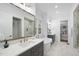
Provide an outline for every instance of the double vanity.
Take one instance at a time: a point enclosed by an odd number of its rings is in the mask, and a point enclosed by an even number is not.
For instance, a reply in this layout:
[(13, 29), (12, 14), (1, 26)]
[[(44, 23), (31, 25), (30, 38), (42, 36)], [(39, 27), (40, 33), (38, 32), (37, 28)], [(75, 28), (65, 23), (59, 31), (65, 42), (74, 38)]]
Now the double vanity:
[(23, 42), (19, 42), (15, 44), (10, 44), (8, 48), (0, 48), (0, 56), (43, 56), (44, 52), (44, 46), (42, 45), (44, 45), (43, 41), (45, 40), (42, 39), (33, 39)]

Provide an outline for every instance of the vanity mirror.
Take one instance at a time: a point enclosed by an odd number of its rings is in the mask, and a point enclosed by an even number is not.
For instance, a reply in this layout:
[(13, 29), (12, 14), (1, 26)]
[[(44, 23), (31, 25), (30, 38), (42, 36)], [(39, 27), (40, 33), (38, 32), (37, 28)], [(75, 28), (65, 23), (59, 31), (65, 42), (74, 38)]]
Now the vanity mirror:
[(35, 21), (33, 20), (27, 19), (29, 18), (24, 17), (24, 37), (31, 37), (35, 35)]

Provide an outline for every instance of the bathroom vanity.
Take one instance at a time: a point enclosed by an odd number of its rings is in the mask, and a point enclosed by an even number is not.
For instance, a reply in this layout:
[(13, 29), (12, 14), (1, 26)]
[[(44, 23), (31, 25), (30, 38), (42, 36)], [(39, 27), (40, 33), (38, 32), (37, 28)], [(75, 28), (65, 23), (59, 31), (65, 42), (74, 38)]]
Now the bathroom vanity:
[(25, 51), (18, 56), (43, 56), (43, 42), (42, 42), (38, 44), (26, 51)]
[(43, 39), (34, 39), (29, 41), (28, 41), (24, 43), (18, 43), (10, 45), (8, 48), (0, 48), (0, 56), (43, 56), (43, 51), (44, 53), (43, 48)]
[(55, 34), (53, 35), (47, 35), (47, 37), (52, 39), (52, 45), (55, 41)]

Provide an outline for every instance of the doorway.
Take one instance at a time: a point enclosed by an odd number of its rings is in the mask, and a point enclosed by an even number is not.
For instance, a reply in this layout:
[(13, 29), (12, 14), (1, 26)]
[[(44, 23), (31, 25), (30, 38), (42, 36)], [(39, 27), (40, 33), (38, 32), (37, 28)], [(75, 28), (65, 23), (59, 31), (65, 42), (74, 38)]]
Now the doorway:
[(21, 19), (16, 17), (13, 17), (13, 38), (17, 38), (21, 37)]
[(60, 28), (60, 41), (67, 42), (68, 42), (68, 21), (66, 19), (65, 21), (61, 21)]

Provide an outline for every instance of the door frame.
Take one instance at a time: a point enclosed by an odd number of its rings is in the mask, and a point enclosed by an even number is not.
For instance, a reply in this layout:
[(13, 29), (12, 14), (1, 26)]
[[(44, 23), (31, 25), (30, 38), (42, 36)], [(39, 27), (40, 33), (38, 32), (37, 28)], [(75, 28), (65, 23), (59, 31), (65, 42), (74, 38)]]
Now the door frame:
[[(68, 20), (62, 20), (64, 21), (60, 21), (60, 41), (63, 42), (68, 42)], [(67, 40), (62, 40), (61, 31), (61, 23), (63, 22), (67, 22)]]

